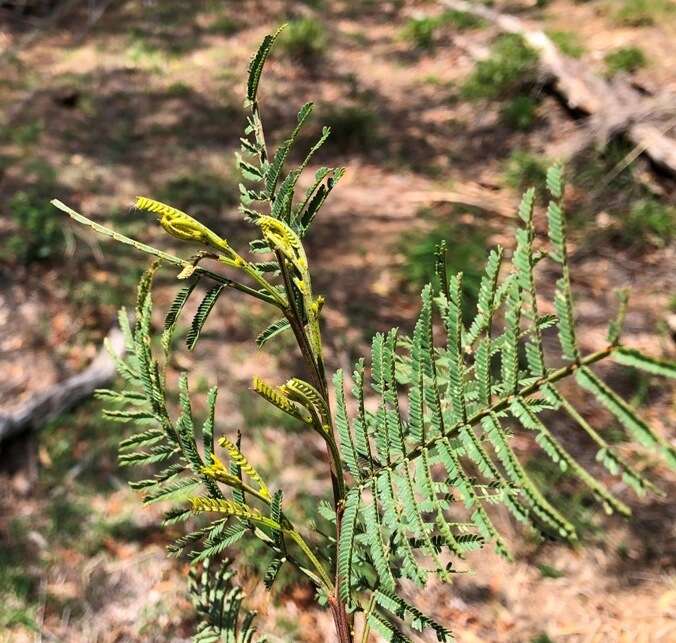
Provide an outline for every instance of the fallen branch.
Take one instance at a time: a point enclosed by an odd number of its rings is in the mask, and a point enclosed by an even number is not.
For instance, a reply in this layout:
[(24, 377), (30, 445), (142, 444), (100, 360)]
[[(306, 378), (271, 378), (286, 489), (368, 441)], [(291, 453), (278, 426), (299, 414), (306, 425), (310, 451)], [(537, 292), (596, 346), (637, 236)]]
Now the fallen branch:
[[(115, 378), (115, 364), (107, 349), (103, 346), (88, 367), (81, 372), (51, 386), (45, 390), (36, 394), (24, 404), (12, 412), (0, 414), (0, 442), (26, 431), (37, 429), (79, 403), (91, 396), (96, 389), (104, 386)], [(120, 356), (124, 353), (124, 339), (120, 330), (115, 326), (108, 335), (106, 343), (115, 355)]]
[[(664, 123), (676, 114), (676, 95), (666, 93), (656, 96), (645, 96), (638, 91), (624, 78), (605, 79), (593, 73), (583, 62), (564, 55), (543, 31), (527, 28), (523, 21), (515, 17), (499, 13), (487, 7), (462, 0), (439, 0), (443, 6), (483, 18), (504, 32), (519, 35), (539, 55), (540, 69), (543, 75), (553, 81), (557, 91), (572, 109), (580, 110), (590, 115), (586, 143), (590, 135), (603, 146), (612, 136), (622, 133), (657, 164), (676, 176), (676, 140), (668, 135), (669, 129)], [(569, 150), (574, 153), (582, 145), (580, 138)]]
[(447, 203), (464, 206), (468, 206), (506, 218), (514, 220), (516, 214), (515, 205), (498, 193), (473, 184), (462, 186), (459, 190), (436, 191), (412, 191), (404, 194), (404, 200), (416, 203), (423, 203), (429, 205)]

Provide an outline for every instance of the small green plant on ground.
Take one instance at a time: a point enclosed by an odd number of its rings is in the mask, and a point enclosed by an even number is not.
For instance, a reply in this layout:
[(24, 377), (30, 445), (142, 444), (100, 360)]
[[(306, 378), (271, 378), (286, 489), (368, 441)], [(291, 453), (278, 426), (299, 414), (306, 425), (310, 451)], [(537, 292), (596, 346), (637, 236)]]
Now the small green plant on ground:
[(538, 100), (528, 95), (517, 95), (506, 102), (501, 109), (501, 118), (512, 129), (524, 131), (529, 130), (534, 124), (537, 119)]
[[(449, 240), (452, 245), (446, 249), (446, 257), (447, 279), (463, 270), (462, 297), (463, 314), (469, 319), (476, 306), (481, 282), (481, 265), (486, 253), (487, 244), (486, 233), (481, 229), (444, 220), (419, 233), (407, 234), (402, 246), (402, 251), (405, 257), (403, 274), (408, 284), (416, 288), (422, 288), (426, 283), (437, 282), (437, 277), (434, 264), (430, 261), (430, 257)], [(420, 212), (419, 217), (427, 218), (431, 212)]]
[(613, 18), (620, 25), (633, 27), (650, 26), (655, 24), (661, 19), (676, 12), (676, 5), (670, 0), (622, 0), (619, 3), (614, 1), (608, 5), (613, 9)]
[(414, 45), (417, 49), (429, 49), (433, 47), (436, 38), (438, 34), (444, 27), (453, 28), (457, 30), (465, 30), (481, 27), (484, 21), (468, 13), (454, 10), (447, 10), (436, 16), (430, 16), (418, 18), (412, 18), (407, 21), (403, 29), (403, 37)]
[(646, 66), (647, 62), (645, 55), (641, 49), (637, 47), (621, 47), (610, 52), (604, 57), (607, 75), (612, 76), (620, 72), (632, 73), (641, 68)]
[(477, 63), (473, 72), (463, 85), (462, 91), (465, 97), (472, 99), (501, 99), (514, 94), (517, 90), (534, 82), (536, 77), (538, 56), (524, 41), (520, 36), (510, 34), (499, 37), (493, 45), (492, 52), (490, 57)]
[(12, 223), (12, 229), (0, 250), (0, 259), (15, 261), (27, 264), (36, 261), (52, 259), (62, 253), (64, 248), (64, 229), (46, 203), (48, 195), (55, 190), (55, 181), (50, 167), (47, 173), (41, 172), (36, 185), (29, 186), (15, 193), (5, 205), (9, 219)]
[(594, 218), (600, 207), (612, 217), (610, 226), (597, 230), (588, 228), (594, 238), (603, 235), (622, 245), (636, 247), (663, 246), (673, 238), (674, 206), (661, 200), (640, 180), (636, 164), (626, 162), (635, 147), (623, 139), (613, 139), (601, 150), (591, 148), (578, 155), (573, 164), (570, 181), (578, 188), (579, 199), (570, 222), (576, 227), (587, 226)]
[(289, 56), (306, 64), (310, 64), (323, 56), (326, 52), (328, 44), (328, 37), (324, 25), (316, 18), (308, 17), (290, 21), (280, 39), (280, 48)]
[(160, 191), (160, 196), (163, 200), (175, 203), (177, 207), (198, 212), (208, 212), (213, 216), (220, 217), (225, 210), (238, 204), (236, 189), (237, 183), (229, 177), (220, 176), (212, 172), (197, 169), (191, 173), (182, 173), (169, 180)]
[(653, 198), (644, 198), (635, 202), (631, 207), (623, 223), (624, 233), (628, 241), (640, 238), (651, 237), (655, 245), (662, 246), (668, 244), (672, 239), (676, 231), (676, 207), (664, 204)]
[(380, 137), (378, 117), (374, 111), (367, 106), (359, 104), (352, 105), (337, 105), (329, 107), (324, 111), (323, 119), (332, 134), (329, 143), (338, 151), (343, 153), (360, 149), (370, 149), (374, 147)]
[[(501, 246), (490, 251), (480, 282), (475, 315), (463, 316), (463, 274), (449, 272), (443, 243), (435, 254), (436, 285), (423, 287), (419, 316), (410, 335), (396, 329), (374, 335), (369, 360), (356, 361), (347, 400), (345, 372), (327, 376), (321, 320), (324, 298), (316, 293), (303, 241), (325, 201), (344, 172), (339, 168), (319, 168), (306, 190), (297, 190), (300, 175), (330, 133), (326, 128), (299, 166), (286, 170), (290, 153), (313, 109), (309, 102), (300, 109), (295, 127), (274, 152), (267, 147), (257, 94), (262, 71), (277, 35), (267, 36), (250, 64), (247, 92), (248, 115), (239, 164), (245, 182), (240, 187), (241, 212), (253, 231), (248, 253), (243, 253), (209, 227), (181, 210), (147, 197), (138, 197), (135, 209), (155, 217), (166, 233), (202, 248), (188, 259), (173, 255), (102, 226), (55, 199), (54, 205), (82, 224), (155, 258), (139, 284), (133, 324), (124, 310), (119, 318), (128, 351), (118, 365), (124, 388), (98, 392), (110, 405), (104, 416), (135, 427), (120, 446), (120, 464), (151, 467), (149, 476), (132, 483), (148, 503), (165, 502), (167, 525), (185, 524), (188, 530), (169, 547), (174, 555), (187, 553), (198, 570), (192, 593), (201, 619), (195, 640), (248, 641), (254, 636), (251, 614), (241, 613), (241, 593), (234, 586), (222, 554), (244, 539), (262, 542), (271, 560), (262, 580), (270, 589), (284, 566), (292, 566), (315, 586), (317, 602), (331, 610), (339, 643), (368, 640), (371, 630), (389, 641), (408, 641), (422, 630), (432, 630), (440, 642), (452, 639), (450, 624), (439, 623), (402, 597), (402, 587), (411, 582), (424, 587), (432, 576), (449, 583), (468, 552), (491, 544), (499, 555), (510, 558), (509, 546), (492, 518), (493, 507), (502, 505), (532, 531), (569, 541), (577, 538), (576, 526), (550, 498), (554, 482), (547, 476), (536, 482), (513, 446), (513, 434), (532, 439), (558, 476), (572, 475), (606, 511), (629, 516), (631, 509), (604, 484), (604, 478), (577, 461), (548, 426), (551, 411), (568, 416), (569, 427), (592, 444), (598, 465), (641, 495), (657, 489), (587, 421), (558, 383), (572, 380), (615, 417), (629, 437), (676, 467), (676, 453), (596, 371), (595, 365), (610, 360), (660, 376), (676, 377), (676, 366), (646, 356), (621, 343), (626, 299), (609, 328), (607, 343), (592, 352), (583, 352), (578, 337), (567, 248), (562, 168), (551, 167), (546, 175), (548, 247), (535, 249), (534, 189), (526, 191), (518, 211), (520, 225), (510, 263)], [(244, 433), (222, 434), (216, 414), (217, 387), (206, 394), (206, 419), (197, 423), (193, 409), (198, 397), (185, 372), (178, 377), (178, 412), (172, 410), (168, 373), (173, 336), (199, 281), (209, 283), (186, 336), (187, 350), (195, 349), (217, 299), (233, 288), (276, 311), (280, 318), (261, 331), (256, 343), (261, 349), (284, 332), (294, 337), (303, 366), (300, 376), (275, 384), (254, 376), (251, 386), (256, 394), (323, 440), (332, 501), (309, 503), (306, 516), (285, 502), (284, 490), (262, 476), (245, 453), (256, 448), (256, 437), (244, 427)], [(181, 285), (158, 333), (153, 329), (153, 283), (160, 266), (177, 271)], [(560, 274), (553, 298), (554, 315), (543, 315), (535, 267), (543, 261)], [(560, 349), (545, 350), (543, 331), (557, 329)], [(223, 598), (235, 596), (233, 609), (226, 609)], [(204, 258), (214, 259), (216, 267), (204, 267)]]
[(547, 34), (551, 40), (555, 43), (562, 53), (574, 58), (581, 58), (585, 52), (585, 48), (580, 41), (578, 36), (575, 33), (567, 31), (546, 31)]
[(505, 181), (511, 187), (519, 191), (532, 187), (536, 190), (536, 194), (541, 197), (546, 196), (546, 185), (547, 161), (540, 156), (534, 154), (523, 150), (514, 150), (505, 163)]

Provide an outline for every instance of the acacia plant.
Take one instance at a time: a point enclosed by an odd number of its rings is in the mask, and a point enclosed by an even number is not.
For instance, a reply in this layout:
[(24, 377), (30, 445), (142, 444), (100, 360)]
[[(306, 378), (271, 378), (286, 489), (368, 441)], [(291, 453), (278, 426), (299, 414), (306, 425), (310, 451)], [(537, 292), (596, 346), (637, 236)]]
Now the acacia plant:
[[(620, 343), (626, 296), (609, 330), (607, 345), (584, 355), (577, 340), (562, 201), (564, 188), (561, 168), (548, 170), (548, 245), (535, 238), (533, 188), (526, 192), (517, 211), (522, 223), (509, 264), (501, 247), (489, 252), (473, 319), (463, 319), (462, 274), (447, 275), (445, 244), (436, 253), (437, 280), (423, 289), (421, 309), (411, 336), (395, 330), (374, 335), (370, 358), (357, 360), (351, 379), (351, 400), (346, 399), (344, 372), (337, 371), (329, 383), (323, 353), (321, 319), (323, 298), (314, 292), (303, 239), (344, 170), (321, 167), (304, 193), (297, 195), (298, 179), (329, 134), (326, 127), (299, 167), (285, 171), (289, 154), (312, 111), (310, 102), (301, 108), (293, 131), (272, 154), (267, 148), (257, 95), (263, 67), (277, 35), (266, 36), (250, 65), (247, 92), (248, 117), (239, 155), (241, 212), (255, 234), (246, 255), (192, 216), (151, 198), (139, 197), (135, 209), (155, 215), (169, 235), (204, 246), (198, 254), (183, 259), (105, 228), (58, 201), (52, 203), (82, 224), (156, 258), (141, 280), (133, 323), (123, 309), (118, 320), (126, 337), (127, 355), (117, 363), (125, 388), (97, 393), (114, 406), (104, 415), (138, 427), (120, 446), (120, 464), (154, 466), (156, 473), (131, 485), (143, 493), (145, 503), (171, 502), (164, 524), (187, 523), (192, 527), (169, 547), (171, 554), (187, 552), (196, 567), (191, 584), (200, 621), (196, 641), (251, 641), (255, 635), (252, 613), (239, 614), (243, 597), (223, 556), (243, 539), (259, 539), (273, 554), (263, 582), (271, 588), (282, 565), (295, 566), (316, 588), (317, 602), (330, 606), (339, 642), (366, 641), (371, 630), (388, 640), (408, 640), (405, 633), (430, 628), (441, 642), (453, 638), (448, 624), (437, 623), (401, 597), (402, 579), (424, 586), (433, 575), (448, 583), (467, 552), (491, 544), (500, 555), (509, 558), (508, 544), (495, 525), (495, 507), (502, 505), (529, 529), (549, 537), (575, 540), (575, 527), (532, 480), (513, 444), (513, 436), (529, 436), (556, 465), (588, 487), (606, 511), (627, 515), (631, 510), (565, 448), (548, 426), (553, 409), (570, 416), (569, 431), (579, 430), (596, 451), (596, 462), (639, 494), (658, 490), (595, 429), (557, 385), (568, 378), (590, 393), (624, 428), (631, 439), (661, 454), (671, 466), (676, 466), (676, 451), (594, 372), (593, 366), (607, 360), (674, 378), (676, 366), (644, 356)], [(293, 334), (305, 370), (281, 385), (253, 378), (252, 391), (324, 440), (333, 496), (332, 505), (320, 503), (304, 524), (294, 524), (285, 511), (282, 489), (263, 479), (244, 452), (257, 447), (251, 435), (219, 435), (215, 413), (217, 388), (206, 396), (207, 415), (200, 427), (194, 420), (187, 373), (178, 377), (178, 412), (168, 400), (167, 372), (179, 318), (201, 282), (209, 284), (187, 332), (187, 348), (193, 351), (218, 298), (233, 288), (278, 310), (279, 318), (257, 336), (259, 349), (282, 333)], [(151, 325), (153, 276), (160, 265), (181, 270), (176, 278), (183, 282), (158, 334)], [(560, 272), (553, 301), (555, 314), (543, 315), (535, 269), (545, 262)], [(557, 329), (559, 350), (552, 353), (553, 330)], [(215, 260), (217, 268), (204, 268), (205, 259)]]

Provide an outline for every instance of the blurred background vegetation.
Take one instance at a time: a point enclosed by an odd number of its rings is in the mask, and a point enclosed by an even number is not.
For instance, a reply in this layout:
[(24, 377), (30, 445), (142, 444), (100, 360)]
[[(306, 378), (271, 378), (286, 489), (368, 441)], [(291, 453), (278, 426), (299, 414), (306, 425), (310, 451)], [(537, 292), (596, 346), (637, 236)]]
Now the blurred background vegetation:
[[(448, 240), (450, 270), (464, 270), (464, 306), (473, 309), (486, 248), (498, 242), (510, 247), (519, 192), (533, 184), (542, 195), (546, 168), (559, 147), (584, 127), (584, 116), (568, 109), (537, 71), (537, 55), (518, 37), (501, 35), (487, 23), (429, 0), (182, 1), (166, 0), (0, 0), (0, 410), (9, 412), (46, 387), (82, 370), (96, 353), (120, 306), (134, 302), (134, 285), (145, 264), (144, 258), (74, 227), (48, 205), (55, 196), (124, 233), (169, 248), (172, 242), (148, 220), (129, 210), (136, 194), (146, 194), (188, 211), (243, 248), (250, 232), (237, 213), (239, 179), (233, 157), (243, 125), (242, 98), (247, 63), (262, 35), (288, 22), (263, 85), (263, 110), (274, 143), (288, 128), (300, 103), (313, 99), (318, 109), (307, 143), (327, 124), (333, 133), (316, 164), (347, 166), (346, 176), (307, 243), (318, 291), (325, 293), (329, 368), (348, 367), (377, 330), (411, 326), (420, 286), (432, 275), (431, 253), (439, 240)], [(171, 536), (159, 528), (159, 512), (142, 508), (115, 462), (122, 426), (102, 419), (94, 399), (0, 450), (0, 641), (167, 641), (189, 637), (191, 618), (185, 591), (185, 563), (166, 559), (162, 548)], [(513, 569), (490, 557), (471, 562), (477, 571), (450, 588), (432, 587), (420, 604), (440, 605), (461, 641), (618, 641), (622, 635), (665, 641), (675, 632), (674, 505), (668, 500), (626, 498), (638, 514), (634, 524), (600, 517), (573, 481), (561, 486), (572, 518), (586, 536), (587, 552), (527, 540)], [(568, 161), (568, 199), (580, 314), (586, 347), (599, 347), (615, 304), (613, 288), (632, 287), (627, 339), (657, 357), (675, 357), (674, 237), (676, 221), (675, 180), (655, 167), (620, 136), (602, 146), (591, 144)], [(251, 340), (270, 320), (268, 311), (235, 297), (223, 298), (197, 354), (178, 355), (176, 368), (196, 368), (200, 391), (220, 383), (221, 430), (241, 429), (262, 444), (257, 463), (297, 492), (288, 504), (303, 508), (327, 491), (325, 474), (315, 466), (320, 447), (246, 391), (252, 372), (280, 379), (295, 367), (282, 341), (265, 353), (254, 353)], [(625, 77), (647, 94), (675, 87), (676, 13), (672, 0), (516, 0), (490, 3), (543, 29), (565, 54), (583, 62), (601, 77)], [(241, 565), (245, 587), (266, 629), (284, 641), (331, 641), (332, 621), (311, 605), (311, 589), (295, 576), (286, 577), (271, 597), (255, 582), (251, 563)], [(673, 391), (644, 374), (615, 382), (660, 427), (674, 426)], [(163, 274), (157, 304), (165, 307), (175, 291), (170, 274)], [(529, 466), (535, 476), (558, 476), (535, 454)], [(602, 415), (596, 420), (612, 436), (613, 424)], [(648, 458), (641, 468), (664, 473)]]

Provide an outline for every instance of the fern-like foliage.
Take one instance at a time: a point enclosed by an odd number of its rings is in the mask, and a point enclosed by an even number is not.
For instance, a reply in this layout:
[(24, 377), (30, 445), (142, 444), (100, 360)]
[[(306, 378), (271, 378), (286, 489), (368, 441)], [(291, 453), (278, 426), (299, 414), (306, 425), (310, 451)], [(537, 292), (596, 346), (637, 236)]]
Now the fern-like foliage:
[[(557, 385), (571, 376), (620, 422), (630, 438), (660, 454), (671, 467), (676, 467), (676, 451), (594, 372), (593, 365), (608, 359), (655, 374), (674, 377), (674, 365), (654, 360), (622, 345), (616, 323), (611, 326), (608, 346), (584, 356), (578, 344), (567, 254), (561, 168), (552, 167), (546, 180), (552, 198), (547, 209), (550, 249), (535, 250), (534, 190), (525, 193), (518, 213), (524, 225), (517, 233), (511, 266), (505, 265), (502, 247), (490, 252), (481, 284), (476, 315), (465, 323), (462, 317), (461, 293), (462, 273), (447, 279), (444, 261), (438, 261), (440, 290), (435, 293), (430, 285), (423, 290), (421, 310), (411, 338), (400, 335), (397, 329), (374, 336), (368, 377), (362, 360), (358, 362), (353, 377), (354, 419), (348, 419), (343, 372), (334, 375), (338, 427), (343, 458), (350, 475), (338, 559), (345, 599), (365, 589), (392, 591), (398, 578), (407, 578), (422, 586), (431, 573), (445, 581), (468, 550), (490, 543), (501, 556), (509, 557), (508, 545), (491, 518), (493, 505), (503, 505), (516, 519), (543, 534), (570, 540), (577, 538), (574, 526), (530, 477), (513, 445), (513, 435), (529, 435), (551, 461), (588, 487), (606, 511), (629, 515), (631, 510), (573, 456), (549, 428), (545, 412), (561, 410), (569, 415), (572, 423), (596, 445), (596, 460), (640, 494), (658, 490), (591, 426)], [(554, 297), (556, 317), (541, 316), (535, 274), (537, 263), (551, 261), (561, 274)], [(557, 327), (560, 351), (547, 357), (542, 332), (551, 325)], [(377, 398), (377, 406), (367, 411), (364, 401), (368, 395)], [(400, 409), (404, 398), (408, 411)]]
[[(187, 554), (196, 567), (191, 586), (200, 620), (195, 641), (253, 641), (252, 614), (240, 615), (242, 592), (234, 585), (225, 553), (245, 538), (256, 538), (268, 548), (272, 559), (262, 581), (271, 588), (283, 565), (293, 565), (316, 586), (318, 600), (331, 606), (340, 642), (354, 640), (356, 612), (361, 614), (363, 641), (371, 630), (392, 641), (410, 640), (404, 632), (431, 630), (441, 642), (453, 638), (449, 628), (425, 615), (400, 596), (402, 579), (423, 586), (433, 574), (448, 583), (467, 553), (491, 544), (501, 556), (509, 557), (509, 544), (496, 525), (495, 509), (503, 505), (519, 522), (547, 536), (575, 540), (575, 527), (531, 478), (514, 444), (514, 435), (529, 436), (556, 465), (588, 487), (607, 511), (628, 515), (630, 508), (574, 457), (549, 427), (552, 410), (567, 414), (575, 428), (595, 445), (597, 462), (640, 494), (658, 490), (591, 425), (558, 384), (568, 378), (590, 393), (623, 425), (629, 436), (676, 467), (676, 451), (594, 372), (595, 365), (608, 359), (661, 376), (675, 377), (675, 365), (650, 358), (620, 343), (626, 296), (622, 294), (619, 314), (610, 326), (607, 346), (585, 355), (578, 341), (566, 240), (563, 175), (559, 166), (549, 170), (548, 247), (541, 245), (535, 235), (533, 189), (525, 194), (518, 211), (522, 223), (510, 261), (501, 247), (488, 254), (475, 316), (463, 320), (462, 274), (447, 275), (444, 244), (436, 254), (439, 288), (428, 285), (422, 293), (420, 314), (410, 337), (395, 329), (374, 336), (369, 362), (357, 360), (348, 396), (343, 371), (333, 375), (333, 409), (324, 365), (320, 321), (324, 298), (314, 294), (303, 238), (344, 170), (321, 167), (302, 195), (295, 194), (299, 178), (329, 134), (326, 128), (295, 169), (287, 170), (286, 164), (313, 109), (309, 102), (300, 109), (295, 127), (273, 153), (268, 152), (258, 100), (260, 77), (276, 35), (267, 36), (251, 62), (247, 90), (248, 118), (239, 156), (241, 212), (255, 230), (249, 253), (239, 253), (227, 240), (186, 213), (144, 196), (136, 200), (137, 211), (151, 213), (171, 236), (208, 247), (189, 258), (178, 257), (105, 228), (55, 200), (54, 204), (82, 224), (156, 258), (140, 281), (133, 325), (124, 309), (118, 317), (128, 352), (116, 362), (124, 388), (97, 393), (110, 403), (105, 416), (135, 428), (120, 444), (120, 465), (150, 468), (151, 474), (131, 483), (147, 503), (165, 503), (165, 524), (186, 523), (188, 529), (169, 546), (171, 555)], [(205, 291), (188, 326), (187, 349), (196, 349), (218, 300), (231, 288), (275, 308), (280, 318), (258, 334), (259, 349), (285, 331), (293, 333), (306, 367), (307, 380), (294, 377), (280, 386), (254, 377), (252, 391), (325, 440), (333, 490), (333, 507), (321, 503), (317, 513), (334, 525), (334, 534), (317, 532), (313, 515), (301, 529), (293, 525), (284, 511), (282, 490), (265, 480), (245, 453), (253, 438), (218, 433), (216, 413), (217, 388), (207, 392), (205, 419), (196, 421), (187, 373), (179, 374), (176, 397), (167, 385), (167, 371), (176, 332), (190, 299)], [(152, 281), (160, 263), (179, 268), (178, 280), (185, 280), (168, 309), (161, 332), (153, 330)], [(535, 271), (545, 261), (559, 271), (551, 315), (544, 315)], [(554, 351), (544, 337), (556, 328), (560, 350)], [(229, 271), (229, 276), (203, 266), (207, 258)]]
[(242, 609), (242, 604), (245, 597), (243, 592), (233, 581), (235, 573), (230, 567), (230, 562), (227, 558), (217, 563), (207, 558), (200, 569), (195, 568), (190, 571), (189, 586), (190, 594), (195, 611), (199, 620), (194, 637), (195, 643), (265, 643), (268, 639), (256, 637), (256, 629), (253, 624), (256, 614)]

